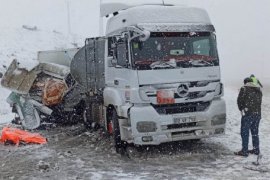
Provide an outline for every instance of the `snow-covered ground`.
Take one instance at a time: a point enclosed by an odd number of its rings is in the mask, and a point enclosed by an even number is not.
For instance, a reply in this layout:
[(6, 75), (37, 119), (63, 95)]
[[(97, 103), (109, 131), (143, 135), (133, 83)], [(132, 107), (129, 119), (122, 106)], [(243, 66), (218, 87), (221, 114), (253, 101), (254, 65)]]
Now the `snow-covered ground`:
[[(203, 140), (199, 142), (191, 144), (187, 143), (170, 143), (159, 146), (150, 147), (139, 152), (134, 153), (134, 149), (130, 149), (131, 159), (128, 159), (115, 153), (110, 139), (102, 134), (85, 132), (83, 127), (79, 125), (71, 127), (64, 127), (52, 128), (48, 130), (38, 131), (49, 139), (49, 144), (42, 146), (23, 146), (17, 147), (0, 145), (0, 179), (113, 179), (238, 179), (270, 179), (270, 173), (261, 173), (244, 169), (245, 164), (256, 160), (256, 156), (251, 155), (247, 158), (233, 156), (233, 152), (240, 150), (241, 146), (240, 132), (240, 114), (236, 105), (236, 100), (239, 87), (225, 87), (225, 97), (227, 104), (227, 127), (226, 134), (222, 136)], [(5, 28), (1, 29), (0, 38), (0, 71), (4, 72), (5, 70), (2, 65), (8, 66), (11, 61), (15, 58), (24, 63), (28, 63), (36, 60), (36, 51), (43, 50), (59, 49), (73, 47), (74, 42), (74, 38), (67, 37), (59, 32), (51, 32), (40, 29), (33, 31), (28, 30), (18, 27), (17, 29), (11, 28)], [(269, 140), (270, 128), (270, 95), (265, 92), (263, 99), (263, 105), (262, 109), (263, 113), (260, 128), (261, 149), (263, 156), (263, 163), (270, 168), (270, 145)], [(0, 87), (0, 124), (9, 122), (14, 116), (5, 100), (10, 92)], [(75, 43), (82, 45), (83, 40), (78, 38)], [(44, 164), (43, 168), (39, 165)]]
[[(227, 102), (227, 130), (225, 135), (208, 139), (204, 139), (199, 142), (169, 143), (158, 146), (151, 146), (138, 151), (132, 147), (128, 149), (131, 158), (117, 154), (114, 150), (112, 140), (100, 131), (96, 132), (86, 132), (83, 126), (79, 125), (64, 127), (56, 127), (45, 130), (36, 131), (48, 138), (48, 144), (42, 146), (38, 145), (30, 145), (17, 147), (0, 145), (0, 179), (214, 179), (270, 179), (270, 172), (259, 172), (246, 169), (244, 167), (254, 161), (256, 161), (257, 156), (251, 155), (246, 158), (233, 155), (233, 152), (239, 150), (241, 146), (241, 141), (239, 132), (240, 126), (240, 114), (237, 109), (236, 104), (236, 99), (238, 92), (237, 88), (226, 87), (225, 98)], [(269, 152), (270, 154), (269, 133), (270, 120), (269, 122), (270, 94), (264, 95), (263, 110), (263, 118), (261, 122), (260, 129), (261, 150), (263, 155), (262, 164), (268, 168), (270, 168)]]

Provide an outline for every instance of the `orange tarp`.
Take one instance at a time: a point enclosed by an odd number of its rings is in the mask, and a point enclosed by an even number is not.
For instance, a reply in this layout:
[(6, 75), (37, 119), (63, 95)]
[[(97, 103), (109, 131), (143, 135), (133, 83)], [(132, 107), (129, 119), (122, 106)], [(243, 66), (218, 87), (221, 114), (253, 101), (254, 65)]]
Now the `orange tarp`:
[(36, 133), (32, 133), (22, 130), (16, 128), (4, 127), (2, 131), (2, 137), (1, 135), (0, 142), (2, 142), (11, 141), (17, 145), (19, 145), (20, 141), (22, 141), (26, 143), (30, 143), (43, 144), (47, 143), (47, 142), (46, 138), (42, 137), (40, 134)]

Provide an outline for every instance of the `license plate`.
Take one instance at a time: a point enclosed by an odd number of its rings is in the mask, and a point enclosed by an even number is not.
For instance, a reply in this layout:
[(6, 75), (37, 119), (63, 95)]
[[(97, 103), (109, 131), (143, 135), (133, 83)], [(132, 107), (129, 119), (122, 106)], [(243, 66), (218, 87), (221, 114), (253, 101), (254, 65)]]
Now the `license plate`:
[(173, 120), (175, 124), (188, 123), (195, 122), (196, 121), (196, 117), (173, 117)]

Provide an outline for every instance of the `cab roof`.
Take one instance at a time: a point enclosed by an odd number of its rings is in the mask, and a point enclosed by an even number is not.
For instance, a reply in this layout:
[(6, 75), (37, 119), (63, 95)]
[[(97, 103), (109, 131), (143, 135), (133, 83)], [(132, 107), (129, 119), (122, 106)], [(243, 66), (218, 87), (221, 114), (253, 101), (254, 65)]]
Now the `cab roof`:
[(211, 21), (206, 11), (202, 9), (198, 8), (191, 7), (175, 6), (151, 5), (143, 5), (141, 6), (137, 6), (129, 8), (124, 10), (120, 10), (117, 15), (110, 18), (107, 23), (106, 34), (108, 35), (125, 28), (131, 26), (137, 26), (140, 24), (152, 24), (165, 25), (172, 26), (177, 24), (190, 25), (212, 25)]

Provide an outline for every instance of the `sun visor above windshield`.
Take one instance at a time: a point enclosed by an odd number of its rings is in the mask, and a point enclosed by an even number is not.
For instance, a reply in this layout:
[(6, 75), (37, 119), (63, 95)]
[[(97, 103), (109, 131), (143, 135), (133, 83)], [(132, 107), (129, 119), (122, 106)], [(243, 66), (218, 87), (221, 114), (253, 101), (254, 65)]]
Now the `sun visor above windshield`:
[(122, 30), (127, 27), (133, 26), (137, 26), (138, 24), (145, 23), (162, 24), (165, 26), (171, 24), (180, 24), (184, 25), (186, 24), (193, 25), (191, 24), (198, 25), (212, 25), (211, 21), (206, 11), (202, 9), (196, 8), (191, 8), (175, 6), (153, 6), (150, 5), (146, 6), (142, 6), (130, 8), (126, 10), (120, 12), (117, 15), (110, 18), (107, 23), (107, 28), (106, 35), (112, 34), (116, 31)]
[(140, 23), (142, 24), (138, 24), (138, 27), (145, 30), (152, 32), (215, 32), (215, 29), (213, 25), (209, 25), (191, 24), (186, 24), (170, 23), (165, 23), (167, 24), (161, 23), (163, 24), (155, 23)]

